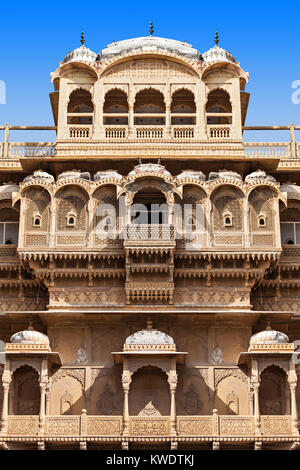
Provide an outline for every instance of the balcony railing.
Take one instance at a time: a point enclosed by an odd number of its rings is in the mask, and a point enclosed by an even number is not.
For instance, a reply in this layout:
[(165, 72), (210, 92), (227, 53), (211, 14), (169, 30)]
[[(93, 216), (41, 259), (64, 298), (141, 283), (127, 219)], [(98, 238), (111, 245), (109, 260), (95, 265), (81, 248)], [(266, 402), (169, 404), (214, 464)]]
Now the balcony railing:
[(290, 151), (290, 143), (284, 142), (275, 142), (271, 143), (257, 142), (248, 142), (250, 143), (244, 142), (244, 148), (245, 156), (250, 157), (278, 157), (285, 158), (289, 157)]
[(231, 137), (231, 125), (225, 125), (216, 124), (212, 125), (208, 125), (207, 128), (207, 132), (208, 138), (217, 139), (230, 139)]
[(160, 225), (156, 224), (152, 224), (148, 225), (144, 224), (130, 224), (124, 227), (124, 239), (127, 240), (163, 240), (167, 241), (174, 240), (174, 235), (175, 233), (173, 225), (163, 224)]
[(163, 139), (164, 137), (164, 133), (165, 127), (154, 126), (152, 127), (146, 127), (140, 126), (142, 127), (136, 127), (135, 130), (135, 134), (137, 139)]
[[(254, 438), (256, 434), (254, 417), (242, 415), (227, 415), (193, 416), (177, 416), (176, 422), (177, 434), (179, 438), (191, 437), (196, 438), (204, 437), (211, 439), (218, 437), (231, 438)], [(46, 417), (42, 433), (45, 437), (73, 438), (83, 437), (87, 438), (92, 437), (121, 438), (123, 433), (123, 416), (90, 416), (83, 415), (63, 415)], [(129, 416), (129, 437), (150, 438), (171, 437), (170, 416), (162, 416), (144, 417), (138, 416)], [(8, 420), (7, 432), (2, 434), (2, 437), (21, 438), (26, 437), (33, 438), (41, 435), (39, 415), (9, 415)], [(285, 438), (293, 436), (291, 415), (261, 415), (260, 420), (260, 438)]]
[(179, 125), (177, 126), (173, 125), (172, 128), (172, 137), (175, 139), (194, 139), (195, 137), (195, 126), (183, 126)]
[(91, 138), (92, 136), (92, 125), (86, 125), (76, 124), (78, 125), (73, 124), (67, 126), (67, 137), (71, 138), (72, 139)]
[(128, 137), (128, 126), (121, 126), (115, 125), (111, 125), (109, 126), (105, 126), (104, 131), (105, 140), (106, 139), (124, 139)]

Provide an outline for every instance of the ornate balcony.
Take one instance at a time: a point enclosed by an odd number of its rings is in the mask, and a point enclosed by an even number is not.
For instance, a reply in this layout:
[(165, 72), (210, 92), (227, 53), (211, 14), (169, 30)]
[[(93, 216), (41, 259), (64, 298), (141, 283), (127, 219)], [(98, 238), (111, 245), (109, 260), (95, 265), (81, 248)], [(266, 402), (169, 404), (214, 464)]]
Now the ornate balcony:
[[(73, 415), (47, 416), (41, 430), (39, 415), (9, 415), (7, 431), (0, 436), (7, 441), (25, 437), (30, 442), (42, 437), (47, 441), (55, 440), (59, 437), (60, 441), (69, 441), (81, 439), (87, 440), (112, 441), (121, 440), (123, 433), (123, 416), (88, 416), (84, 413), (80, 415)], [(185, 442), (191, 439), (198, 441), (205, 439), (211, 441), (217, 438), (222, 441), (229, 437), (237, 441), (254, 440), (258, 435), (255, 430), (254, 416), (236, 416), (214, 414), (210, 416), (177, 416), (176, 424), (178, 440)], [(170, 416), (155, 416), (151, 417), (129, 416), (129, 433), (126, 438), (135, 438), (151, 440), (171, 439)], [(298, 437), (292, 433), (291, 422), (291, 416), (262, 415), (260, 419), (260, 431), (259, 438), (267, 441), (273, 438), (284, 441), (288, 438), (294, 439)]]

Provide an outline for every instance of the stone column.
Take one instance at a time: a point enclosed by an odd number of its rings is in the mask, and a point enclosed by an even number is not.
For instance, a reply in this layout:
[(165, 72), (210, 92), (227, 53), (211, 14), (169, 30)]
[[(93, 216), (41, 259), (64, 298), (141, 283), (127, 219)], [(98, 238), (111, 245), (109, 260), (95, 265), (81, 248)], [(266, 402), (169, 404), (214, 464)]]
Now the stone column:
[(260, 435), (261, 434), (260, 425), (260, 418), (259, 399), (259, 382), (255, 382), (253, 383), (254, 393), (254, 415), (255, 433), (256, 435)]
[(297, 382), (293, 381), (289, 383), (290, 387), (291, 399), (291, 421), (292, 433), (298, 435), (299, 435), (298, 422), (298, 415), (296, 398), (296, 394)]
[(129, 402), (128, 398), (131, 380), (131, 377), (132, 373), (127, 369), (123, 370), (122, 379), (122, 384), (124, 393), (124, 397), (123, 418), (123, 436), (128, 436), (129, 434)]
[(170, 102), (166, 104), (166, 108), (165, 123), (165, 127), (166, 131), (165, 136), (167, 139), (171, 138), (171, 104)]
[(46, 391), (46, 385), (48, 385), (44, 382), (40, 382), (40, 404), (39, 423), (39, 435), (40, 435), (44, 434), (45, 422), (45, 411)]
[(104, 137), (103, 111), (104, 99), (103, 85), (101, 79), (95, 82), (93, 89), (93, 99), (94, 105), (93, 128), (93, 139), (96, 140), (103, 139)]
[(133, 138), (135, 137), (134, 132), (134, 106), (133, 102), (129, 102), (129, 106), (128, 123), (128, 136), (129, 138)]
[(8, 404), (9, 394), (10, 382), (3, 382), (2, 387), (3, 385), (3, 402), (2, 406), (1, 423), (1, 434), (5, 434), (7, 433), (8, 423)]
[(176, 403), (175, 396), (177, 385), (177, 374), (175, 370), (171, 370), (168, 374), (168, 381), (170, 388), (171, 397), (170, 418), (170, 429), (171, 435), (175, 436), (177, 435), (176, 428)]
[(204, 82), (200, 81), (196, 86), (195, 94), (196, 110), (196, 138), (202, 140), (207, 139), (207, 134), (206, 111), (206, 86)]

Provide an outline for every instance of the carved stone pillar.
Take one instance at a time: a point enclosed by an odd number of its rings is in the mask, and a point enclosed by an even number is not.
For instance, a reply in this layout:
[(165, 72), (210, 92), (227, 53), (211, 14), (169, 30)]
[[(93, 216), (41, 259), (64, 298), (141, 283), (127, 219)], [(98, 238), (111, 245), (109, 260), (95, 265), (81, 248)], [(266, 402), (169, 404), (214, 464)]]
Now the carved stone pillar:
[(299, 434), (298, 425), (298, 415), (296, 399), (296, 394), (297, 382), (290, 382), (291, 403), (291, 417), (292, 423), (291, 421), (292, 429), (292, 433), (297, 435)]
[(168, 381), (170, 388), (171, 397), (170, 418), (170, 427), (171, 435), (177, 435), (176, 428), (176, 404), (175, 395), (177, 386), (177, 382), (178, 378), (177, 379), (177, 374), (175, 371), (171, 371), (168, 375)]
[(51, 392), (49, 384), (46, 388), (46, 401), (45, 412), (46, 416), (50, 415), (50, 406)]
[(128, 436), (129, 434), (129, 400), (128, 398), (131, 380), (131, 375), (132, 375), (128, 370), (124, 370), (122, 376), (122, 384), (124, 393), (124, 397), (123, 418), (123, 436)]
[(165, 137), (167, 138), (171, 138), (171, 104), (169, 103), (167, 104), (166, 105), (166, 119), (165, 123), (166, 127), (166, 132)]
[(46, 388), (47, 384), (44, 382), (40, 382), (40, 405), (39, 424), (39, 434), (44, 434), (45, 426), (45, 410), (46, 392)]
[(1, 423), (1, 434), (5, 434), (7, 433), (8, 421), (8, 402), (9, 394), (10, 382), (3, 382), (2, 387), (3, 385), (3, 402), (2, 406)]
[(128, 137), (130, 138), (134, 138), (134, 106), (133, 102), (130, 102), (129, 105), (128, 123)]
[(254, 416), (255, 430), (255, 434), (259, 435), (261, 434), (260, 425), (260, 417), (259, 398), (259, 382), (255, 382), (254, 384), (253, 382), (254, 396)]

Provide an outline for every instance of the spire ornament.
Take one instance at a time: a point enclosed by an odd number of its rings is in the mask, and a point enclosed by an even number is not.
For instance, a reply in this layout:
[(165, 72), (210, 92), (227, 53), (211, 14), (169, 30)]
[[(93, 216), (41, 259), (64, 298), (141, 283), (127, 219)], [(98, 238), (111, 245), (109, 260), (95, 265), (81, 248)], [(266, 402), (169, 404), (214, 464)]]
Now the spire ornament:
[(82, 47), (85, 43), (85, 38), (84, 31), (81, 32), (81, 38), (80, 40)]
[(149, 31), (151, 38), (153, 36), (154, 30), (152, 21), (150, 21), (150, 26)]
[(215, 41), (215, 46), (218, 46), (219, 42), (219, 36), (218, 31), (216, 31), (215, 36), (214, 43)]

